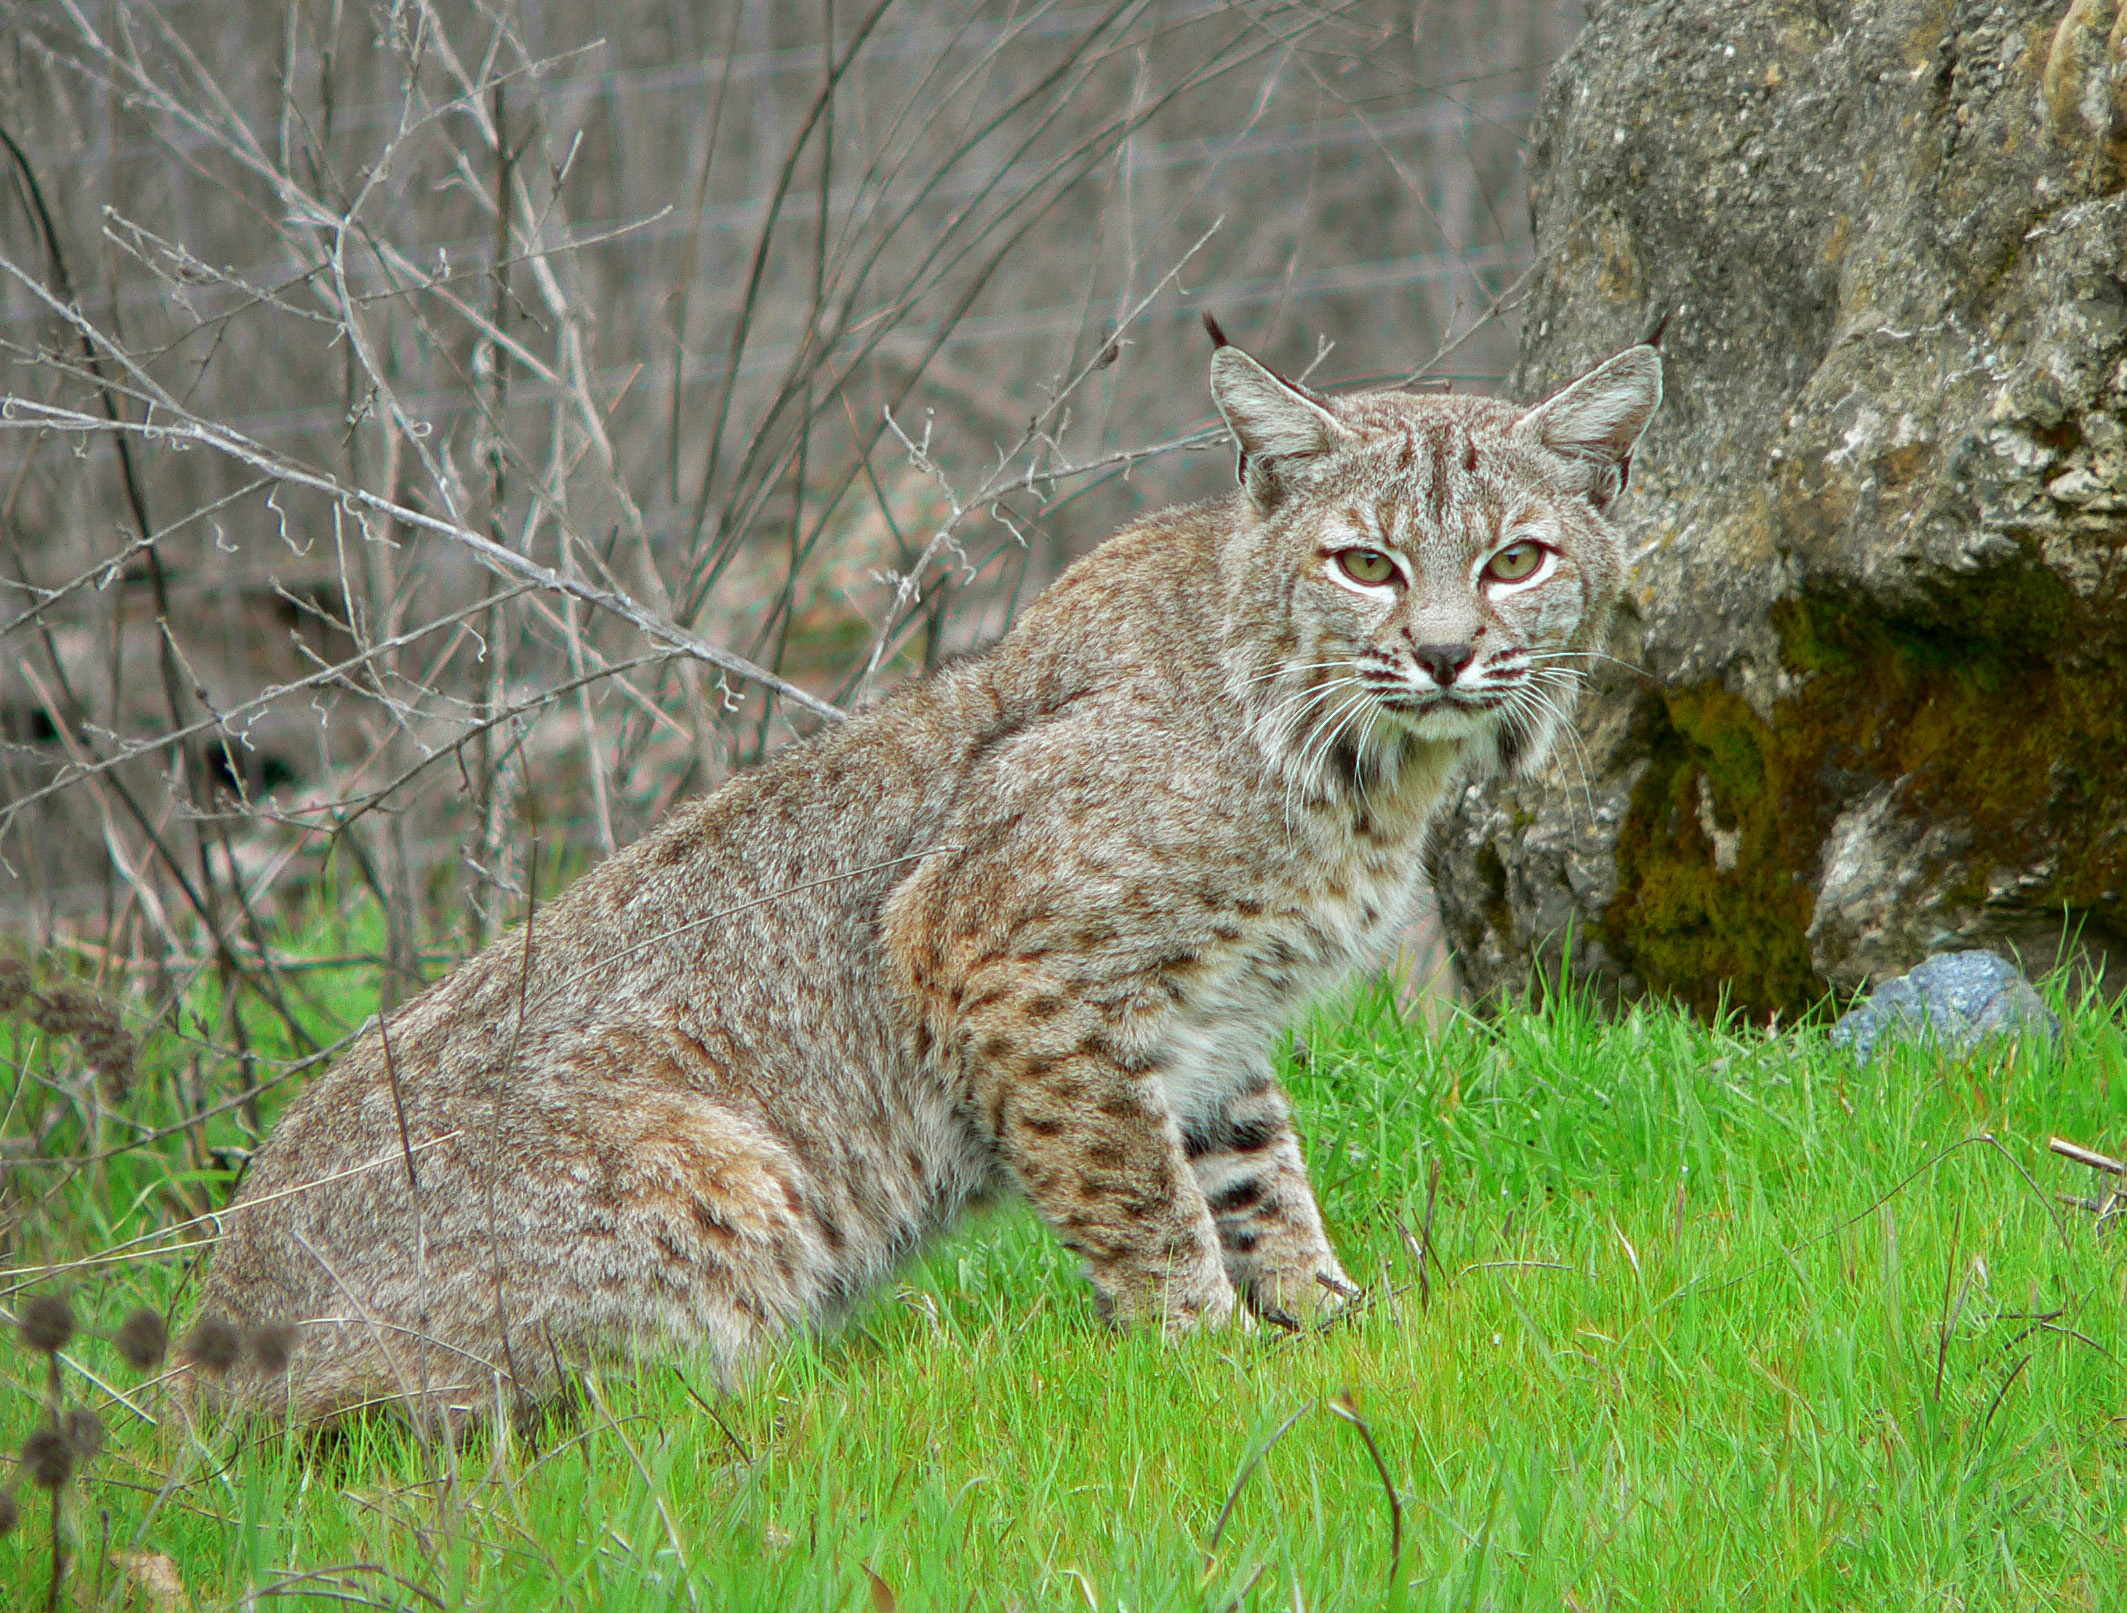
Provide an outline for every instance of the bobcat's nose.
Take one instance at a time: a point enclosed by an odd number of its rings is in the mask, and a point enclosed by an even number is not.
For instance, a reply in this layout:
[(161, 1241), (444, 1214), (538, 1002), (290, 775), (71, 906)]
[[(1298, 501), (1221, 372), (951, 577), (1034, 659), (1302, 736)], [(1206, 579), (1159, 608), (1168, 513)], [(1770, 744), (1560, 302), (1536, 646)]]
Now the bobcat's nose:
[(1418, 644), (1413, 651), (1416, 661), (1432, 678), (1436, 684), (1444, 688), (1453, 684), (1459, 673), (1469, 665), (1475, 654), (1474, 646), (1468, 643)]

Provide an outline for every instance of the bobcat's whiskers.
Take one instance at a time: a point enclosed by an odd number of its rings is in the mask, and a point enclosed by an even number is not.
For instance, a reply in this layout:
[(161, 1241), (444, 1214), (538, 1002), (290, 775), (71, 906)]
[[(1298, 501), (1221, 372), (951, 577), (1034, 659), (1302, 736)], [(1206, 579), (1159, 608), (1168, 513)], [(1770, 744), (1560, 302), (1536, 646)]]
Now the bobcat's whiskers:
[(1571, 720), (1571, 711), (1582, 681), (1578, 674), (1537, 667), (1529, 679), (1509, 690), (1505, 718), (1521, 736), (1525, 766), (1538, 763), (1561, 736), (1573, 757), (1592, 818), (1595, 808), (1587, 769), (1585, 745)]
[(1362, 682), (1360, 675), (1348, 673), (1344, 676), (1305, 686), (1286, 695), (1249, 723), (1247, 731), (1272, 755), (1288, 755), (1298, 741), (1300, 731), (1311, 713), (1333, 696)]
[[(1339, 739), (1359, 718), (1376, 712), (1378, 708), (1371, 694), (1362, 689), (1341, 702), (1331, 716), (1318, 726), (1302, 753), (1300, 773), (1300, 796), (1303, 801), (1312, 800), (1318, 795), (1322, 772)], [(1363, 681), (1354, 677), (1350, 682), (1357, 683)]]

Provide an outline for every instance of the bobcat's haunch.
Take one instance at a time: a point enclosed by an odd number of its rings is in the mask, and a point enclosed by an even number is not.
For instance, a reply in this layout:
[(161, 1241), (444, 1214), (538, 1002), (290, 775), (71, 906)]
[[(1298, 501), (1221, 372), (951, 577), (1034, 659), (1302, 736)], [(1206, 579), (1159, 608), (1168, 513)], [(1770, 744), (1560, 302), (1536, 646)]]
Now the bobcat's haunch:
[[(1114, 1319), (1181, 1329), (1251, 1312), (1302, 1316), (1353, 1292), (1328, 1242), (1269, 1055), (1275, 1035), (1308, 1000), (1381, 956), (1403, 919), (1428, 820), (1459, 776), (1539, 761), (1567, 716), (1622, 582), (1621, 540), (1605, 518), (1662, 388), (1655, 350), (1631, 347), (1538, 406), (1394, 392), (1324, 398), (1219, 345), (1210, 383), (1239, 450), (1241, 486), (1225, 500), (1164, 511), (1113, 538), (1061, 576), (995, 647), (694, 802), (390, 1018), (291, 1103), (224, 1219), (205, 1305), (240, 1324), (295, 1323), (293, 1409), (311, 1419), (382, 1400), (452, 1416), (550, 1395), (575, 1365), (640, 1349), (706, 1351), (727, 1380), (789, 1328), (834, 1317), (979, 1196), (1013, 1187), (1077, 1253)], [(232, 1386), (274, 1407), (279, 1379)]]

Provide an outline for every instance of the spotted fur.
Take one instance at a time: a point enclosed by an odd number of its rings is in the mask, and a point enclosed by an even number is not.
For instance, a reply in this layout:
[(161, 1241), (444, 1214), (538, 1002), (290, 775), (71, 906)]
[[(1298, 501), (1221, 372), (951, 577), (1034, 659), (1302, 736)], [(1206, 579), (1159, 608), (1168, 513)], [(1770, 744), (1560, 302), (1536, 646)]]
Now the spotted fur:
[[(1458, 776), (1540, 757), (1559, 727), (1622, 579), (1618, 538), (1601, 513), (1660, 391), (1654, 351), (1634, 347), (1540, 406), (1390, 392), (1332, 400), (1297, 389), (1225, 344), (1213, 354), (1213, 392), (1235, 435), (1244, 486), (1226, 500), (1164, 512), (1119, 535), (1061, 576), (998, 645), (682, 810), (361, 1040), (290, 1106), (223, 1220), (205, 1305), (240, 1322), (295, 1321), (293, 1408), (310, 1419), (380, 1400), (456, 1414), (544, 1399), (579, 1365), (640, 1350), (699, 1352), (727, 1381), (791, 1329), (830, 1322), (974, 1200), (1022, 1192), (1073, 1251), (1113, 1319), (1180, 1330), (1236, 1315), (1301, 1318), (1353, 1292), (1327, 1238), (1270, 1056), (1275, 1037), (1304, 1003), (1379, 959), (1402, 922), (1428, 819)], [(1492, 558), (1522, 541), (1544, 549), (1542, 575), (1503, 589), (1485, 580)]]

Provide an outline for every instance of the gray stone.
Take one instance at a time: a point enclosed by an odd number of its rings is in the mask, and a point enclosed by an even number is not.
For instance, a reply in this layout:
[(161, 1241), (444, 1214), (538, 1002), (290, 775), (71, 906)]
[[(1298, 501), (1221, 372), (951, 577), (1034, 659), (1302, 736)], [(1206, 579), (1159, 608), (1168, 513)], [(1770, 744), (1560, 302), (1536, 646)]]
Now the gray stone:
[(2032, 1033), (2056, 1040), (2060, 1022), (2013, 963), (1995, 953), (1975, 949), (1932, 957), (1905, 976), (1886, 981), (1835, 1023), (1830, 1036), (1835, 1045), (1849, 1048), (1866, 1064), (1879, 1048), (1903, 1041), (1930, 1041), (1954, 1054), (1964, 1054), (1992, 1037)]
[(1653, 992), (1766, 1017), (1893, 978), (1930, 954), (1982, 945), (2045, 969), (2076, 951), (2127, 986), (2127, 74), (2119, 0), (1618, 0), (1600, 8), (1548, 84), (1532, 141), (1532, 202), (1543, 269), (1528, 308), (1516, 395), (1535, 398), (1669, 315), (1667, 394), (1619, 507), (1636, 569), (1616, 641), (1582, 709), (1581, 739), (1538, 778), (1471, 789), (1442, 825), (1430, 867), (1457, 967), (1479, 997), (1569, 971), (1615, 1001)]

